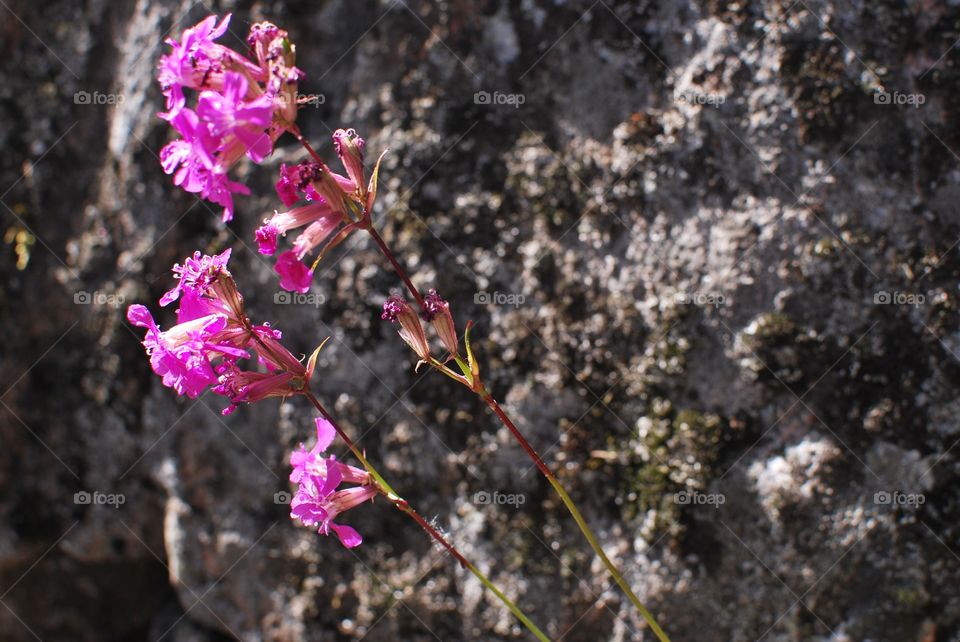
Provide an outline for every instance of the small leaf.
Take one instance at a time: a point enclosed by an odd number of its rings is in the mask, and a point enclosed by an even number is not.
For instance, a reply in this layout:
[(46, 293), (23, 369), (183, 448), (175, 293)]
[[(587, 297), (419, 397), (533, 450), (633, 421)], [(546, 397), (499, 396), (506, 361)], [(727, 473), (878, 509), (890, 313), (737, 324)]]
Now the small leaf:
[(306, 369), (306, 376), (308, 381), (311, 377), (316, 366), (317, 359), (320, 351), (325, 345), (327, 341), (329, 341), (330, 337), (327, 337), (321, 342), (309, 358)]
[(380, 165), (382, 160), (389, 150), (385, 149), (378, 159), (372, 172), (367, 191), (366, 212), (368, 216), (371, 214), (376, 197), (379, 171)]
[(470, 339), (470, 331), (473, 325), (472, 320), (467, 322), (464, 334), (464, 340), (466, 353), (472, 381), (475, 385), (480, 381), (480, 370), (474, 355)]

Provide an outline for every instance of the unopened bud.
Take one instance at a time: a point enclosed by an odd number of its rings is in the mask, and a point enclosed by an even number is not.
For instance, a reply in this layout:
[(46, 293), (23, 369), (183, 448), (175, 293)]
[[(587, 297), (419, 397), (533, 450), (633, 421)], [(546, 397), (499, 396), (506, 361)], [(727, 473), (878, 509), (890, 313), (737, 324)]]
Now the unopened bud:
[(425, 299), (424, 318), (431, 323), (444, 346), (451, 356), (458, 354), (459, 347), (457, 334), (449, 303), (440, 296), (435, 289), (431, 289)]
[(406, 300), (394, 293), (384, 304), (382, 318), (393, 323), (398, 323), (400, 327), (398, 332), (401, 337), (423, 361), (428, 361), (430, 357), (429, 346), (419, 316)]

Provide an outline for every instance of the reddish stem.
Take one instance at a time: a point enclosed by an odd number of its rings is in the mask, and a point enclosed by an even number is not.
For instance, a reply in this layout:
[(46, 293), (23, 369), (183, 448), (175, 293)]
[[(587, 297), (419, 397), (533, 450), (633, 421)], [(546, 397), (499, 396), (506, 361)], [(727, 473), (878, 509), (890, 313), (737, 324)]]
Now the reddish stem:
[(552, 479), (556, 479), (553, 473), (512, 421), (491, 394), (484, 389), (480, 394), (482, 398), (509, 430), (523, 450), (524, 450), (540, 471), (548, 480)]
[(391, 264), (394, 270), (403, 281), (407, 289), (417, 302), (422, 310), (426, 311), (426, 305), (423, 297), (420, 293), (398, 261), (377, 231), (371, 224), (364, 228), (371, 236), (379, 248), (381, 252), (388, 260)]
[(298, 126), (294, 125), (289, 130), (305, 148), (315, 161), (325, 168), (326, 164), (305, 138), (302, 134)]

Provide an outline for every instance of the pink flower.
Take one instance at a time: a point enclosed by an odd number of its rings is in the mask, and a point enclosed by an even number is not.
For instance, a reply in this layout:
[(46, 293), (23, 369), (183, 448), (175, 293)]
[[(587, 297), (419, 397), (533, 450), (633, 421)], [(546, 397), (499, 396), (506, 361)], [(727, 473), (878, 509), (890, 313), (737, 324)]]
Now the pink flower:
[(301, 293), (305, 293), (309, 290), (313, 275), (313, 271), (298, 259), (295, 251), (288, 251), (281, 254), (276, 263), (274, 270), (281, 277), (280, 285), (283, 289)]
[[(227, 30), (229, 15), (218, 24), (215, 16), (210, 16), (183, 33), (180, 41), (168, 40), (172, 52), (162, 57), (158, 71), (158, 78), (167, 99), (167, 112), (159, 115), (170, 122), (182, 138), (166, 145), (161, 152), (161, 162), (165, 172), (174, 175), (174, 184), (224, 208), (223, 221), (231, 221), (234, 211), (233, 194), (250, 194), (247, 187), (230, 179), (227, 173), (245, 155), (259, 163), (271, 153), (276, 139), (295, 124), (297, 83), (304, 74), (294, 66), (294, 49), (285, 32), (267, 23), (255, 25), (251, 33), (251, 41), (256, 57), (255, 61), (216, 42)], [(196, 109), (188, 108), (185, 88), (198, 92)]]
[(230, 147), (232, 137), (241, 142), (249, 157), (255, 162), (259, 163), (272, 152), (273, 143), (267, 129), (272, 120), (273, 102), (269, 96), (263, 95), (249, 101), (245, 101), (248, 91), (248, 82), (240, 73), (226, 72), (222, 92), (208, 90), (200, 93), (197, 110), (197, 114), (207, 125), (210, 134), (225, 141), (220, 147)]
[[(318, 526), (318, 532), (327, 536), (332, 530), (346, 548), (354, 548), (362, 542), (360, 534), (352, 527), (332, 522), (338, 515), (375, 497), (379, 492), (366, 471), (338, 462), (334, 456), (324, 457), (324, 453), (336, 435), (332, 425), (324, 419), (317, 417), (317, 444), (308, 452), (301, 443), (300, 449), (292, 453), (290, 461), (292, 468), (290, 480), (298, 485), (298, 489), (291, 503), (291, 518), (297, 519), (307, 526)], [(360, 485), (340, 490), (336, 489), (343, 483), (354, 483)]]
[(232, 220), (234, 209), (232, 193), (249, 194), (249, 188), (228, 178), (227, 171), (246, 150), (238, 140), (228, 149), (223, 148), (223, 141), (212, 135), (193, 110), (184, 107), (170, 122), (183, 138), (167, 144), (160, 152), (161, 164), (166, 174), (174, 174), (174, 184), (180, 186), (187, 192), (199, 193), (201, 197), (224, 207), (223, 221)]
[(295, 208), (286, 212), (278, 213), (266, 220), (264, 225), (256, 231), (255, 236), (261, 254), (271, 255), (277, 251), (277, 235), (284, 235), (289, 231), (303, 226), (307, 226), (294, 243), (296, 257), (301, 260), (308, 253), (323, 242), (341, 223), (342, 215), (329, 207), (324, 200), (315, 203)]
[(131, 305), (128, 310), (128, 321), (137, 326), (147, 328), (147, 333), (143, 343), (155, 372), (162, 377), (163, 384), (176, 390), (178, 394), (195, 398), (207, 388), (219, 381), (210, 360), (225, 356), (236, 358), (249, 356), (244, 350), (231, 343), (218, 339), (219, 334), (226, 326), (228, 322), (224, 316), (213, 314), (177, 325), (165, 332), (161, 332), (147, 308), (141, 305)]
[(227, 249), (223, 253), (213, 256), (203, 255), (198, 251), (184, 260), (183, 264), (175, 264), (172, 269), (174, 277), (178, 282), (176, 286), (163, 295), (159, 302), (162, 307), (177, 300), (185, 289), (194, 291), (201, 296), (206, 295), (211, 287), (223, 273), (229, 275), (227, 265), (232, 253), (232, 249)]
[(158, 71), (158, 78), (167, 100), (168, 113), (160, 116), (172, 119), (185, 104), (183, 86), (195, 88), (206, 85), (212, 85), (212, 77), (222, 72), (223, 47), (213, 42), (226, 32), (232, 15), (229, 14), (216, 26), (216, 16), (212, 15), (184, 31), (179, 42), (170, 38), (165, 42), (172, 47), (171, 54), (162, 56)]
[(271, 256), (276, 253), (278, 245), (278, 239), (279, 229), (268, 220), (265, 220), (265, 224), (255, 231), (255, 239), (260, 253), (267, 256)]
[[(128, 318), (133, 324), (147, 329), (144, 345), (155, 372), (162, 377), (164, 385), (175, 389), (179, 394), (196, 397), (208, 388), (230, 399), (231, 405), (223, 412), (228, 415), (239, 403), (250, 403), (272, 397), (284, 397), (299, 393), (308, 383), (312, 372), (280, 342), (281, 333), (268, 324), (251, 325), (244, 311), (242, 298), (227, 267), (230, 250), (215, 256), (202, 255), (198, 252), (172, 268), (179, 283), (162, 297), (161, 306), (180, 300), (176, 325), (165, 331), (160, 330), (149, 311), (143, 305), (132, 305), (128, 310)], [(241, 368), (240, 361), (254, 357), (265, 372)]]

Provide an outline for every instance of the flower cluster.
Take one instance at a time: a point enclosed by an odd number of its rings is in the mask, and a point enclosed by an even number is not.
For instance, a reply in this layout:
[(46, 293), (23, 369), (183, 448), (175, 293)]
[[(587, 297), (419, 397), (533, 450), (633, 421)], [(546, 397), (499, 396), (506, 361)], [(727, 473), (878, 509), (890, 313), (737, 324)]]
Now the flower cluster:
[[(292, 469), (290, 481), (298, 484), (298, 489), (291, 503), (291, 517), (298, 519), (306, 526), (316, 526), (321, 534), (328, 535), (332, 529), (346, 548), (354, 548), (362, 542), (362, 538), (356, 530), (349, 526), (332, 522), (338, 515), (375, 497), (379, 492), (369, 473), (363, 470), (338, 462), (334, 456), (325, 456), (326, 452), (336, 435), (334, 427), (324, 418), (316, 418), (317, 442), (309, 452), (301, 443), (300, 449), (291, 454), (290, 462)], [(337, 490), (342, 483), (357, 484), (351, 487)]]
[[(229, 14), (218, 25), (216, 16), (210, 16), (184, 32), (179, 41), (170, 38), (167, 43), (173, 51), (162, 57), (158, 71), (158, 78), (166, 98), (166, 112), (160, 114), (182, 137), (169, 143), (161, 151), (160, 156), (164, 172), (174, 175), (174, 184), (224, 208), (223, 219), (228, 222), (233, 216), (233, 193), (250, 194), (246, 186), (230, 179), (227, 172), (245, 155), (258, 164), (272, 152), (274, 143), (281, 134), (294, 126), (297, 110), (297, 85), (303, 74), (295, 65), (295, 48), (288, 40), (286, 32), (269, 23), (253, 24), (248, 39), (252, 57), (248, 57), (216, 42), (229, 29)], [(197, 93), (195, 109), (187, 106), (185, 88)]]
[[(201, 255), (199, 251), (172, 269), (178, 284), (159, 299), (162, 307), (179, 300), (176, 325), (162, 332), (147, 307), (137, 304), (129, 306), (127, 317), (132, 324), (147, 329), (143, 343), (155, 373), (162, 377), (163, 383), (181, 395), (195, 398), (209, 388), (229, 399), (232, 404), (223, 412), (228, 415), (240, 403), (257, 401), (265, 398), (291, 396), (306, 385), (312, 373), (280, 343), (281, 333), (268, 324), (252, 325), (244, 313), (243, 300), (228, 269), (230, 250), (215, 256)], [(240, 361), (255, 356), (263, 371), (243, 370)]]
[(345, 170), (346, 176), (333, 171), (322, 161), (305, 161), (293, 166), (282, 165), (276, 190), (281, 202), (290, 210), (274, 213), (254, 234), (260, 253), (270, 256), (277, 252), (279, 237), (292, 230), (303, 228), (295, 240), (292, 249), (281, 253), (274, 268), (281, 278), (281, 288), (306, 293), (312, 280), (313, 270), (303, 263), (305, 256), (323, 244), (320, 255), (324, 255), (367, 221), (375, 199), (377, 167), (368, 182), (364, 167), (365, 141), (352, 129), (338, 129), (333, 135), (334, 147)]

